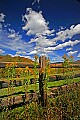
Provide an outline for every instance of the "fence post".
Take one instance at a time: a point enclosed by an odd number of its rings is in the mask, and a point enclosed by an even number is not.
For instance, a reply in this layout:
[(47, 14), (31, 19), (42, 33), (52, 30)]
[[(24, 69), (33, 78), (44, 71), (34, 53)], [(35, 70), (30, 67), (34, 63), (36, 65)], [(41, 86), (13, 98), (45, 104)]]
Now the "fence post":
[(40, 102), (42, 106), (45, 106), (45, 102), (44, 93), (45, 95), (44, 90), (44, 82), (46, 75), (45, 71), (46, 65), (46, 57), (44, 56), (40, 56), (39, 61), (40, 68), (39, 73), (39, 88), (40, 98), (39, 102)]

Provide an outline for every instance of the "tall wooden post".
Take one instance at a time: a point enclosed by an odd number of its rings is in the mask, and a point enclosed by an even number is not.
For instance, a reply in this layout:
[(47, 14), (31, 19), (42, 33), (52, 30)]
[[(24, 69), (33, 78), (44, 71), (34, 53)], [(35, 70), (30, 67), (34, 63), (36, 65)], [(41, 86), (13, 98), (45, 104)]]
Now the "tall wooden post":
[(46, 57), (45, 56), (41, 56), (39, 59), (40, 70), (39, 71), (39, 88), (40, 98), (40, 102), (42, 106), (45, 106), (44, 93), (44, 82), (46, 75), (45, 71), (46, 65)]

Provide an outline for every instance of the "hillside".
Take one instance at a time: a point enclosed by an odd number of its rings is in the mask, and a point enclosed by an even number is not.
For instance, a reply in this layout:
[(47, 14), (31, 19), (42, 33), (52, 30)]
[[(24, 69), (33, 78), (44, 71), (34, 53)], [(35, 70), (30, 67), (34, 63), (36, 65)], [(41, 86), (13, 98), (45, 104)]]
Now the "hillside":
[[(50, 66), (53, 67), (62, 67), (62, 62), (57, 62), (55, 63), (51, 63)], [(72, 65), (72, 66), (76, 67), (80, 67), (80, 60), (76, 60), (78, 61), (74, 61)]]
[(33, 64), (33, 61), (31, 59), (23, 57), (17, 56), (11, 57), (13, 56), (7, 55), (3, 56), (0, 56), (0, 62), (23, 62), (29, 64)]
[(80, 64), (80, 60), (76, 60), (78, 61), (75, 61), (75, 63)]

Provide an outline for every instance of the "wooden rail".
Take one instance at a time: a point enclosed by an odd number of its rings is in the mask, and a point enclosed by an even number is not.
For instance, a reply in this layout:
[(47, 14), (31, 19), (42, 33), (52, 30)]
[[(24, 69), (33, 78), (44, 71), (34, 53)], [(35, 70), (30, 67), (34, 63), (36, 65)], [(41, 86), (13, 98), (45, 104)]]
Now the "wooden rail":
[[(25, 68), (27, 66), (30, 68), (34, 68), (34, 65), (32, 64), (28, 64), (24, 62), (16, 62), (17, 64), (17, 68)], [(52, 68), (63, 68), (62, 65), (62, 63), (51, 63), (50, 66)], [(13, 63), (11, 62), (0, 62), (0, 68), (5, 68), (7, 63)], [(73, 67), (78, 68), (80, 68), (80, 64), (73, 64)], [(40, 68), (39, 64), (37, 67), (38, 68)], [(71, 66), (70, 65), (70, 67), (71, 67)]]
[[(21, 104), (21, 105), (31, 101), (36, 98), (35, 97), (36, 95), (37, 99), (37, 103), (38, 101), (38, 96), (39, 98), (38, 94), (32, 93), (28, 94), (28, 96), (26, 95), (27, 96), (23, 95), (19, 95), (14, 97), (15, 96), (10, 96), (7, 98), (8, 97), (0, 99), (0, 107), (1, 111), (0, 109), (1, 112), (3, 108), (8, 106), (9, 107), (13, 107), (13, 104), (16, 108), (16, 106)], [(75, 87), (75, 88), (80, 86), (80, 82), (76, 82), (78, 83), (73, 83), (68, 85), (64, 85), (59, 87), (54, 87), (50, 88), (50, 89), (47, 95), (49, 96), (47, 97), (53, 97), (54, 98), (58, 96), (59, 95), (64, 94), (68, 89), (68, 91)]]

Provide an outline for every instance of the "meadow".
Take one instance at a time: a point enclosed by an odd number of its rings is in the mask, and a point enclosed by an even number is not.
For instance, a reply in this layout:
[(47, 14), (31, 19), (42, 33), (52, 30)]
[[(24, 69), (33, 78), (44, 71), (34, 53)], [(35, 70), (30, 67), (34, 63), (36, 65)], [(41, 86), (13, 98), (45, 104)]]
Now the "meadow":
[(7, 63), (5, 67), (0, 69), (0, 120), (47, 120), (79, 120), (80, 118), (80, 73), (80, 69), (79, 67), (75, 67), (73, 63), (73, 59), (72, 57), (68, 58), (64, 56), (64, 62), (62, 63), (62, 67), (51, 67), (50, 64), (49, 58), (46, 59), (46, 61), (41, 61), (43, 62), (43, 66), (38, 67), (38, 63), (37, 61), (38, 57), (36, 55), (33, 66), (35, 67), (31, 68), (30, 68), (27, 66), (23, 68), (17, 66), (16, 62)]

